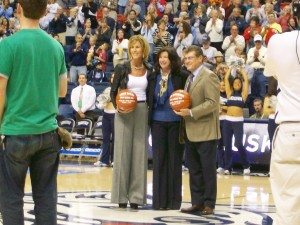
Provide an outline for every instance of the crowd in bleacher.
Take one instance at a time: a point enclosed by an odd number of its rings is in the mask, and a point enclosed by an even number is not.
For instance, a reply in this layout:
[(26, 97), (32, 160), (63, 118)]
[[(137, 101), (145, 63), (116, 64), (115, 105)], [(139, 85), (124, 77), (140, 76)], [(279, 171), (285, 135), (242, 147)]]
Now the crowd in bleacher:
[[(128, 59), (128, 39), (133, 35), (140, 34), (145, 37), (150, 45), (151, 51), (148, 60), (151, 64), (155, 64), (158, 51), (165, 46), (174, 46), (179, 56), (183, 59), (183, 50), (190, 45), (200, 45), (206, 57), (204, 65), (215, 72), (220, 78), (224, 77), (226, 70), (233, 65), (240, 62), (238, 58), (243, 58), (242, 63), (245, 67), (250, 83), (249, 95), (247, 106), (250, 111), (250, 115), (254, 113), (252, 101), (256, 98), (263, 99), (267, 89), (268, 81), (263, 75), (266, 47), (272, 35), (297, 29), (296, 19), (292, 14), (292, 7), (290, 2), (286, 2), (266, 0), (183, 0), (178, 2), (170, 0), (104, 0), (100, 1), (90, 0), (49, 0), (46, 14), (40, 21), (40, 27), (54, 37), (63, 45), (69, 74), (69, 82), (77, 83), (78, 75), (82, 73), (86, 74), (88, 83), (93, 85), (102, 82), (107, 82), (116, 65)], [(19, 22), (17, 18), (16, 7), (17, 0), (3, 0), (0, 9), (0, 41), (4, 38), (12, 35), (20, 29)], [(258, 34), (262, 37), (257, 37), (262, 44), (260, 48), (256, 47), (254, 36)], [(241, 72), (232, 69), (232, 76), (239, 76)], [(69, 103), (69, 100), (63, 100), (62, 103)], [(104, 89), (98, 88), (99, 92)]]

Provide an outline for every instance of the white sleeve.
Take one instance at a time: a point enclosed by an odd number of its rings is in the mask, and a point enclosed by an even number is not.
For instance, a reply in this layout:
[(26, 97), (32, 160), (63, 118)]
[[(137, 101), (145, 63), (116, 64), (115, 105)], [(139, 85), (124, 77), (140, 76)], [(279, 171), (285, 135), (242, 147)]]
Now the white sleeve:
[(275, 43), (274, 43), (271, 38), (268, 44), (267, 52), (265, 56), (265, 62), (266, 62), (264, 71), (264, 75), (268, 77), (274, 76), (275, 77), (276, 77), (276, 73), (275, 66), (272, 55), (273, 48), (274, 50), (276, 47)]

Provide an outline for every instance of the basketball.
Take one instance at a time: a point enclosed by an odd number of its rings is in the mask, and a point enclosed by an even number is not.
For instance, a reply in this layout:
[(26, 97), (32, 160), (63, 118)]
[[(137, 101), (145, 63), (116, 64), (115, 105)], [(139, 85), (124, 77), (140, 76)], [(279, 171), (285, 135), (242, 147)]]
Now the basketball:
[(191, 99), (188, 93), (189, 92), (187, 92), (183, 90), (177, 90), (173, 92), (170, 97), (170, 105), (172, 109), (176, 111), (180, 111), (181, 109), (190, 108), (191, 104)]
[(118, 107), (121, 110), (128, 111), (133, 111), (137, 103), (137, 97), (134, 92), (128, 89), (123, 89), (118, 92), (116, 99), (116, 103)]

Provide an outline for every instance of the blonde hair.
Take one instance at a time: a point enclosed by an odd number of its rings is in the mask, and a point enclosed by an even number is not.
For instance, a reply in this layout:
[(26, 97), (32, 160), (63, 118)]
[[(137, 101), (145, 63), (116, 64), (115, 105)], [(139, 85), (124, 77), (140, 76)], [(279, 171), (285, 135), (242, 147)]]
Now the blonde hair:
[(150, 47), (148, 42), (143, 36), (139, 35), (136, 35), (132, 36), (129, 40), (128, 47), (129, 51), (128, 52), (129, 58), (132, 58), (131, 52), (130, 50), (133, 46), (135, 43), (140, 43), (141, 46), (143, 50), (143, 60), (147, 60), (150, 52)]

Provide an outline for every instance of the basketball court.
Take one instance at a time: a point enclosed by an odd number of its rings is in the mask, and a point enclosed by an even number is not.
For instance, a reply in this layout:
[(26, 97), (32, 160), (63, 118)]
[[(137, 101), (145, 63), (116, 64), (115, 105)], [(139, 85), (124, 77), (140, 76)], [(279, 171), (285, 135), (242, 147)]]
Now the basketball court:
[[(119, 209), (117, 205), (110, 203), (110, 194), (112, 179), (112, 172), (113, 168), (97, 167), (92, 166), (95, 159), (80, 163), (76, 160), (62, 160), (59, 168), (58, 183), (58, 225), (92, 225), (101, 224), (112, 225), (139, 224), (144, 225), (161, 224), (212, 224), (219, 225), (223, 224), (242, 225), (271, 225), (275, 213), (275, 209), (270, 187), (268, 175), (260, 173), (252, 173), (251, 176), (243, 176), (238, 173), (234, 175), (218, 175), (218, 184), (217, 203), (214, 215), (208, 216), (201, 216), (200, 213), (190, 214), (181, 213), (179, 210), (152, 210), (151, 206), (152, 186), (152, 171), (148, 169), (148, 196), (147, 205), (139, 210), (125, 209)], [(30, 181), (27, 176), (25, 191), (25, 224), (29, 225), (33, 224), (33, 202), (32, 202)], [(187, 171), (183, 171), (183, 200), (182, 207), (190, 207), (189, 176)]]

